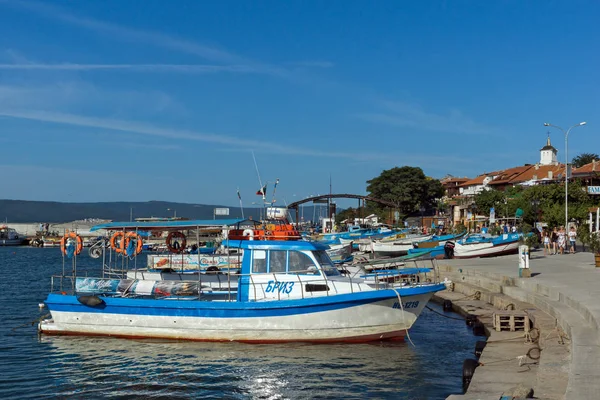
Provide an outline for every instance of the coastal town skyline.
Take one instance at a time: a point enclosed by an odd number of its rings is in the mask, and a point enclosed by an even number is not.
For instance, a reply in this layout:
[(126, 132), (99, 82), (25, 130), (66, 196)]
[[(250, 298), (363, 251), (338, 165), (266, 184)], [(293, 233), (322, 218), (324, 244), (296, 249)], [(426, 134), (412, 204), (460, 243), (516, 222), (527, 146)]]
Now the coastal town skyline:
[[(563, 132), (544, 125), (545, 121), (566, 128), (585, 120), (588, 126), (575, 129), (569, 137), (569, 158), (585, 152), (600, 153), (596, 124), (600, 100), (596, 92), (600, 57), (592, 50), (600, 30), (594, 19), (600, 9), (596, 2), (560, 3), (454, 3), (400, 4), (396, 2), (293, 3), (263, 2), (260, 6), (248, 1), (232, 4), (181, 2), (176, 8), (159, 1), (136, 3), (107, 2), (57, 3), (0, 1), (0, 136), (5, 174), (2, 198), (72, 202), (157, 200), (237, 206), (239, 193), (246, 207), (260, 201), (255, 192), (266, 184), (269, 199), (278, 178), (276, 200), (279, 206), (328, 191), (365, 194), (366, 181), (395, 166), (419, 166), (428, 175), (440, 179), (447, 175), (473, 178), (485, 172), (535, 163), (549, 131), (560, 163), (565, 163)], [(558, 30), (556, 21), (575, 21)]]

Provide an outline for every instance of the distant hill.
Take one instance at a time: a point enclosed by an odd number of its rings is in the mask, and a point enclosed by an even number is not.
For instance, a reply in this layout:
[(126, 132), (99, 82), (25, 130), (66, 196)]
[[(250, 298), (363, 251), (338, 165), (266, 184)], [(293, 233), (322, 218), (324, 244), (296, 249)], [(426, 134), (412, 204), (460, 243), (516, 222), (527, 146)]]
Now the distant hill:
[[(229, 208), (230, 217), (217, 216), (217, 219), (232, 218), (240, 218), (242, 214), (239, 207), (235, 208), (217, 205), (203, 205), (160, 201), (138, 202), (109, 202), (87, 203), (72, 203), (16, 200), (0, 200), (0, 221), (4, 221), (17, 223), (36, 222), (61, 223), (92, 218), (97, 219), (105, 219), (117, 221), (129, 221), (131, 211), (134, 218), (147, 217), (171, 217), (175, 216), (191, 219), (213, 219), (214, 208)], [(261, 209), (255, 208), (244, 208), (244, 217), (260, 218)], [(314, 215), (312, 207), (305, 207), (305, 215)]]

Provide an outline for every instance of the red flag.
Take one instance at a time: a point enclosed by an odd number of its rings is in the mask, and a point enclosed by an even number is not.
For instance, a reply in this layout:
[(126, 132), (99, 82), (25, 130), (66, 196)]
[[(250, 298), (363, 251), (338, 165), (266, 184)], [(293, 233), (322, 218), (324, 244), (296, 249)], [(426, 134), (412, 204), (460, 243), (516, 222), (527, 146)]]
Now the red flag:
[(256, 195), (258, 195), (265, 196), (267, 188), (267, 187), (266, 183), (258, 192), (257, 190)]

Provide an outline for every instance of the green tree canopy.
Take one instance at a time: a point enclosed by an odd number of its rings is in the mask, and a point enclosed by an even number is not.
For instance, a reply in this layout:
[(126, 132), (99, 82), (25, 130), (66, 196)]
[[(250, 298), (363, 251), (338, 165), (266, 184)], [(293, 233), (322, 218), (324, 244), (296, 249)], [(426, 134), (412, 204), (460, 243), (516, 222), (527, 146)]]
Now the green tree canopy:
[(494, 189), (484, 190), (474, 196), (474, 200), (476, 207), (477, 205), (478, 214), (485, 215), (489, 215), (490, 211), (492, 207), (497, 210), (496, 215), (499, 216), (504, 214), (504, 207), (505, 193), (499, 191)]
[(416, 211), (422, 206), (426, 207), (433, 207), (436, 203), (436, 199), (441, 198), (444, 194), (444, 189), (440, 181), (426, 176), (421, 168), (415, 167), (405, 166), (403, 167), (395, 167), (391, 169), (383, 171), (380, 176), (367, 181), (367, 190), (370, 194), (370, 196), (396, 204), (400, 213), (403, 217)]
[(591, 153), (581, 153), (573, 158), (572, 161), (572, 165), (577, 168), (590, 163), (594, 161), (595, 160), (600, 160), (600, 156), (597, 155), (599, 154)]

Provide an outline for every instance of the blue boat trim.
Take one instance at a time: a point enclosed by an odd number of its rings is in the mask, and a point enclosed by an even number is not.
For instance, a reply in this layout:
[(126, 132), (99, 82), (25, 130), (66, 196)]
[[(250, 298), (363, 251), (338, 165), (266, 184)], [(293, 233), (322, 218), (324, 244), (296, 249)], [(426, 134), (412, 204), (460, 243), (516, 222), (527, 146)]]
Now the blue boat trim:
[[(214, 302), (198, 300), (185, 300), (163, 299), (157, 300), (99, 296), (106, 304), (102, 307), (92, 307), (83, 305), (77, 301), (77, 296), (71, 295), (49, 294), (45, 302), (51, 311), (101, 313), (108, 314), (126, 314), (160, 316), (223, 318), (242, 318), (301, 315), (353, 307), (393, 298), (397, 298), (397, 291), (390, 289), (385, 290), (369, 291), (301, 299), (265, 301), (261, 302)], [(399, 289), (402, 298), (445, 290), (445, 284), (437, 284)]]

